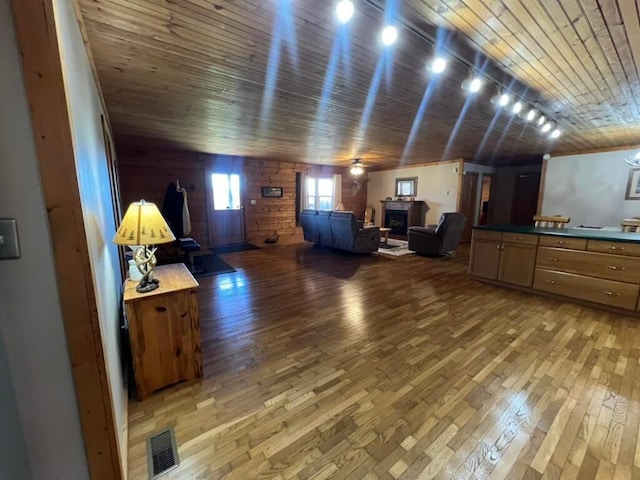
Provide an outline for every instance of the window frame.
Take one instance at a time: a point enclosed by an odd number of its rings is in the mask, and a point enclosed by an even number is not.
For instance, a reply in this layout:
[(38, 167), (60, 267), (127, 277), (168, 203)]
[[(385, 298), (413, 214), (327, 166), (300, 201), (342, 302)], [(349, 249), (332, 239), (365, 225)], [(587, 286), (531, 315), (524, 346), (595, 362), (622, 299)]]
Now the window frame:
[[(334, 207), (334, 180), (332, 177), (322, 176), (315, 176), (309, 175), (307, 178), (307, 182), (312, 181), (314, 182), (314, 195), (310, 194), (309, 183), (307, 183), (306, 196), (305, 202), (307, 208), (320, 211), (333, 211)], [(319, 180), (326, 180), (331, 182), (331, 195), (319, 195)], [(330, 209), (323, 209), (319, 208), (321, 204), (321, 199), (329, 198)], [(314, 206), (312, 208), (310, 199), (313, 199)]]

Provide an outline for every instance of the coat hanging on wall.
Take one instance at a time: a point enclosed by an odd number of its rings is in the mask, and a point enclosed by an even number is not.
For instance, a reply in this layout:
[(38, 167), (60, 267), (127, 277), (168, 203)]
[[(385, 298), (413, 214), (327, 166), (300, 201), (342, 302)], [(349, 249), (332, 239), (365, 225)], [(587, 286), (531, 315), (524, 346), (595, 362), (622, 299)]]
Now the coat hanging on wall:
[(183, 213), (184, 207), (184, 195), (177, 187), (176, 183), (171, 182), (168, 186), (166, 191), (162, 208), (162, 213), (176, 238), (184, 237)]

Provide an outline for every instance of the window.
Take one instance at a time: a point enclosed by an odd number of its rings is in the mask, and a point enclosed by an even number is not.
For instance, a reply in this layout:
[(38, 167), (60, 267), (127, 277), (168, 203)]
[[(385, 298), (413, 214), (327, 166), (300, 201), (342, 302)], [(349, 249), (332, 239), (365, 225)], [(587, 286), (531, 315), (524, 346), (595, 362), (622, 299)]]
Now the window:
[(240, 191), (240, 176), (237, 174), (217, 174), (213, 173), (211, 177), (213, 193), (213, 202), (214, 210), (237, 210), (241, 208)]
[(409, 196), (410, 197), (416, 196), (417, 188), (417, 177), (412, 177), (408, 178), (396, 178), (396, 196), (401, 197)]
[(317, 210), (333, 210), (333, 180), (330, 178), (323, 178), (309, 177), (307, 181), (307, 208)]

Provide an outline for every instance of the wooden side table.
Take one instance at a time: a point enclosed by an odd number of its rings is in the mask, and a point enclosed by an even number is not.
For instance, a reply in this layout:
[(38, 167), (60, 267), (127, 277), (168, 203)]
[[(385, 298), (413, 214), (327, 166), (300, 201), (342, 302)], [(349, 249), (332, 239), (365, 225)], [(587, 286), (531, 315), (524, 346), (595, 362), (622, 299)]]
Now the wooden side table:
[(199, 284), (184, 265), (182, 263), (157, 267), (153, 272), (160, 281), (160, 286), (156, 290), (146, 293), (138, 293), (135, 289), (137, 282), (129, 280), (125, 283), (124, 300), (129, 329), (130, 344), (138, 398), (145, 399), (156, 390), (183, 380), (191, 380), (202, 376), (202, 360), (200, 344), (199, 312), (196, 294)]
[(386, 227), (380, 227), (379, 229), (380, 233), (384, 235), (384, 240), (383, 245), (388, 246), (389, 234), (389, 232), (393, 229)]

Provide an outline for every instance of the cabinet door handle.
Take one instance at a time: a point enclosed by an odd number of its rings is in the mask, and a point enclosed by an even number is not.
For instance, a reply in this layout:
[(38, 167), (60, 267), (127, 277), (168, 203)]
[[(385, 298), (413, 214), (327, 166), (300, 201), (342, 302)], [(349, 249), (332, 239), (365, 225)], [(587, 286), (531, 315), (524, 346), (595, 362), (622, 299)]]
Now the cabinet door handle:
[(557, 243), (560, 245), (564, 245), (566, 243), (563, 241), (558, 241)]
[(625, 247), (619, 247), (613, 246), (609, 246), (608, 249), (613, 250), (625, 250)]
[(524, 240), (524, 237), (520, 236), (514, 236), (515, 239), (520, 240)]
[(608, 268), (612, 270), (618, 270), (623, 271), (627, 268), (623, 267), (619, 267), (612, 265), (608, 266)]
[(614, 292), (610, 291), (602, 291), (603, 294), (610, 296), (619, 296), (622, 294)]
[(545, 280), (546, 283), (553, 285), (559, 285), (559, 282), (552, 280)]
[(554, 262), (558, 262), (562, 261), (562, 260), (555, 257), (550, 257), (550, 260)]

